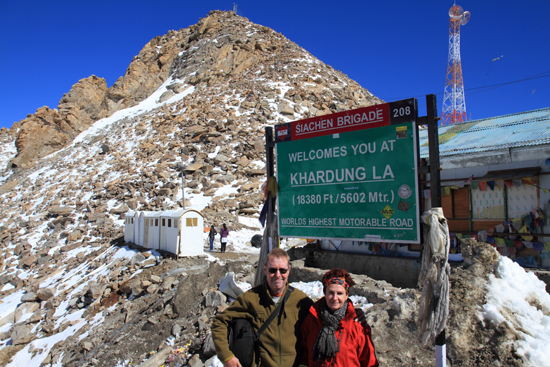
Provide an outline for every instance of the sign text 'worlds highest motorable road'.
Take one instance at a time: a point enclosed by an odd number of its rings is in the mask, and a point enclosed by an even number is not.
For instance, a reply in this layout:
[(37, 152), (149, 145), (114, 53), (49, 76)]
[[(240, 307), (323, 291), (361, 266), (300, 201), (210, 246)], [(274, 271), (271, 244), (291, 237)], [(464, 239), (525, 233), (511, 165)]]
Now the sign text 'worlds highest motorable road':
[(282, 237), (346, 239), (379, 242), (419, 243), (420, 239), (418, 215), (419, 208), (417, 163), (416, 99), (405, 100), (317, 117), (276, 126), (275, 133), (277, 163), (279, 231)]

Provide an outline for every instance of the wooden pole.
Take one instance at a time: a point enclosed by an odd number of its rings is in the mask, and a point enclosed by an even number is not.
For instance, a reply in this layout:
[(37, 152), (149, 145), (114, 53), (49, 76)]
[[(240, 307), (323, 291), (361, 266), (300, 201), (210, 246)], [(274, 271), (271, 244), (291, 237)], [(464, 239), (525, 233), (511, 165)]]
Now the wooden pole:
[[(428, 130), (429, 150), (430, 182), (431, 206), (432, 208), (441, 207), (442, 203), (441, 194), (440, 164), (439, 155), (438, 127), (437, 120), (437, 111), (436, 96), (432, 94), (426, 96)], [(446, 344), (445, 329), (443, 329), (440, 334), (436, 336), (435, 340), (436, 358), (436, 367), (446, 367)], [(434, 302), (436, 307), (438, 307), (439, 299), (435, 297)], [(444, 271), (444, 269), (439, 270)]]
[[(273, 234), (275, 230), (273, 227), (274, 218), (273, 218), (275, 207), (275, 198), (268, 197), (268, 202), (264, 205), (267, 205), (266, 226), (264, 232), (264, 236), (261, 248), (254, 283), (254, 287), (260, 284), (265, 280), (265, 275), (263, 271), (263, 266), (267, 260), (267, 256), (271, 249), (279, 246), (278, 241), (274, 242), (274, 238)], [(265, 127), (266, 170), (267, 181), (268, 183), (269, 179), (274, 176), (274, 147), (275, 145), (273, 137), (273, 127)]]

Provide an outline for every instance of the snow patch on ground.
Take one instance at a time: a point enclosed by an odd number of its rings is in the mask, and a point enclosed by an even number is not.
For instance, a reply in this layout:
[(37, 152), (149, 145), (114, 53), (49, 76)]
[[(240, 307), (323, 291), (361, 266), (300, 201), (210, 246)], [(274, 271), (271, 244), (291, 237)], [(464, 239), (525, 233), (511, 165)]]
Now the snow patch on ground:
[(533, 273), (527, 272), (519, 265), (506, 257), (502, 256), (494, 275), (490, 275), (486, 299), (487, 303), (483, 306), (482, 315), (484, 320), (496, 327), (504, 324), (513, 331), (517, 338), (514, 343), (517, 354), (523, 357), (526, 366), (550, 366), (550, 349), (547, 344), (550, 339), (550, 296), (545, 290), (546, 284), (538, 279)]

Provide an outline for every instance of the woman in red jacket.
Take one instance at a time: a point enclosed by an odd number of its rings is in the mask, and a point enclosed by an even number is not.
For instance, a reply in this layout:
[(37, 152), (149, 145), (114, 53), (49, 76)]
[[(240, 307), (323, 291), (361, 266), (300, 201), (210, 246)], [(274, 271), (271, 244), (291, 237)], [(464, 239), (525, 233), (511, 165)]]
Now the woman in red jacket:
[(312, 306), (308, 315), (301, 326), (303, 353), (301, 359), (301, 366), (316, 367), (332, 366), (337, 367), (378, 367), (373, 344), (371, 340), (371, 329), (367, 324), (356, 321), (356, 314), (352, 302), (348, 300), (349, 288), (355, 284), (347, 270), (335, 268), (326, 273), (322, 279), (325, 296)]

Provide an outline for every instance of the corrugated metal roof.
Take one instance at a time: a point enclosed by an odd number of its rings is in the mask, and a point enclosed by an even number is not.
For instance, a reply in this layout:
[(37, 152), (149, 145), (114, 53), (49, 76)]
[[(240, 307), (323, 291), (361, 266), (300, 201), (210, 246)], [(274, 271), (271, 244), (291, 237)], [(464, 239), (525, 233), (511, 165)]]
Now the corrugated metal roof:
[[(452, 125), (443, 126), (438, 128), (440, 157), (482, 152), (510, 148), (550, 144), (550, 108), (536, 110), (490, 118), (470, 121)], [(427, 129), (422, 129), (419, 134), (420, 144), (420, 154), (423, 158), (428, 156), (428, 146)]]

